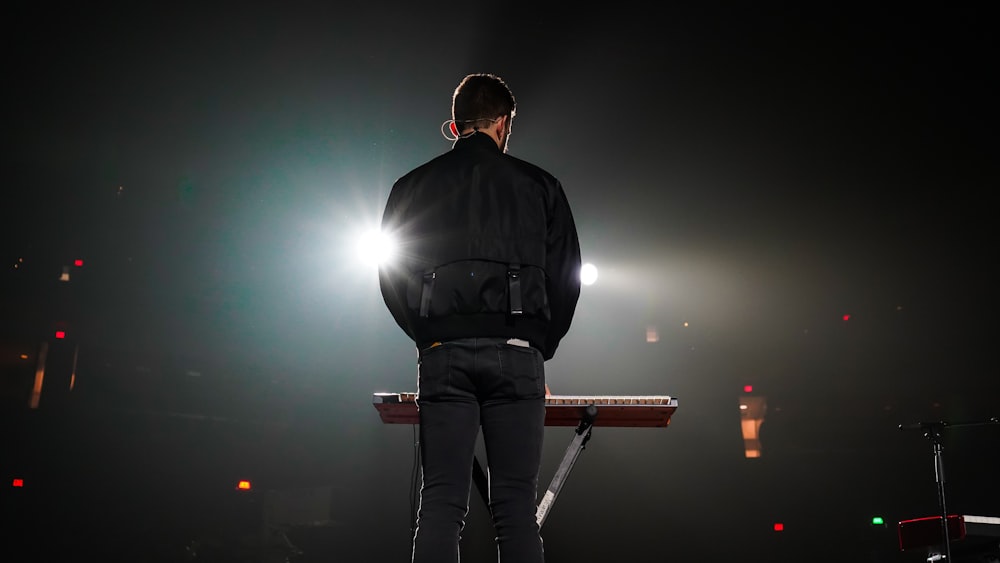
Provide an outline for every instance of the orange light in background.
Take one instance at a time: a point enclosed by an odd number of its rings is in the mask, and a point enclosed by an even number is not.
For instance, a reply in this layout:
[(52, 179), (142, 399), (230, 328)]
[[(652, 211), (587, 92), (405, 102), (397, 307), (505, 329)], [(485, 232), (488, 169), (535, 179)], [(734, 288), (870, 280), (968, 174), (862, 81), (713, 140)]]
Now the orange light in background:
[(65, 332), (60, 330), (55, 332), (55, 338), (58, 339), (63, 339), (65, 338), (66, 334)]
[(29, 408), (33, 409), (37, 409), (39, 405), (43, 384), (46, 366), (46, 362), (49, 345), (49, 341), (43, 341), (39, 350), (34, 382), (31, 396), (29, 402)]
[(240, 480), (237, 485), (237, 489), (242, 490), (249, 490), (251, 489), (251, 485), (250, 481), (246, 480)]
[(762, 451), (762, 444), (760, 439), (759, 430), (766, 416), (767, 408), (766, 397), (755, 395), (747, 395), (739, 397), (739, 403), (741, 430), (744, 440), (746, 458), (760, 458)]
[(23, 479), (19, 478), (14, 478), (12, 482), (12, 486), (15, 487), (19, 488), (23, 487), (24, 484)]
[(654, 343), (659, 342), (660, 336), (657, 327), (651, 325), (646, 328), (646, 343)]
[(773, 530), (776, 532), (780, 532), (784, 530), (784, 526), (782, 522), (778, 522), (773, 525)]

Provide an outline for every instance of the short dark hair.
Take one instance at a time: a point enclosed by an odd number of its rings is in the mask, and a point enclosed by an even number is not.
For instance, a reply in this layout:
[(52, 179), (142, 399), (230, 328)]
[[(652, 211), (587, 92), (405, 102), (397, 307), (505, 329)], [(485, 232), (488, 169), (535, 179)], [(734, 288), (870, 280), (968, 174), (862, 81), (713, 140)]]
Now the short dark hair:
[(460, 129), (466, 126), (485, 127), (492, 121), (502, 116), (514, 117), (516, 110), (516, 104), (513, 94), (505, 82), (498, 76), (488, 73), (477, 73), (467, 75), (455, 89), (452, 99), (452, 117)]

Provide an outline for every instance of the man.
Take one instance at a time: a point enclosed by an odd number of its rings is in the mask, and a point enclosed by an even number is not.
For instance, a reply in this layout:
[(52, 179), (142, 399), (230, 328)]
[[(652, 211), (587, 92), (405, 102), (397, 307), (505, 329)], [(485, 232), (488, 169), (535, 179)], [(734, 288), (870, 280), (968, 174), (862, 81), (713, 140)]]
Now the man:
[(505, 153), (516, 108), (514, 97), (504, 81), (493, 74), (470, 74), (455, 89), (452, 100), (453, 148), (401, 177), (392, 188), (382, 217), (382, 230), (397, 240), (399, 260), (379, 270), (380, 287), (386, 304), (397, 323), (415, 342), (418, 353), (418, 383), (419, 437), (422, 483), (412, 555), (412, 563), (450, 563), (459, 561), (459, 541), (468, 510), (476, 438), (482, 428), (489, 479), (489, 505), (496, 531), (500, 563), (543, 563), (544, 555), (535, 513), (545, 414), (544, 360), (551, 359), (570, 326), (580, 292), (580, 248), (573, 217), (560, 182), (543, 169)]

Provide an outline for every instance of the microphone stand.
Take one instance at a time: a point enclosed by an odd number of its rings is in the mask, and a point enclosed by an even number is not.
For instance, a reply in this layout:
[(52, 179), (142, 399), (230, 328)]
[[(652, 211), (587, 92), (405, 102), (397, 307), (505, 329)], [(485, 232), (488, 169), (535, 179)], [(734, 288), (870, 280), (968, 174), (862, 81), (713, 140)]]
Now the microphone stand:
[(951, 424), (945, 421), (929, 422), (923, 422), (911, 424), (899, 424), (899, 430), (922, 430), (924, 437), (929, 439), (932, 444), (938, 500), (941, 518), (941, 528), (944, 558), (948, 563), (952, 561), (950, 540), (947, 520), (948, 516), (946, 502), (944, 468), (942, 452), (943, 448), (941, 438), (943, 429), (949, 427), (959, 427), (992, 424), (1000, 424), (1000, 417), (993, 417), (985, 421)]

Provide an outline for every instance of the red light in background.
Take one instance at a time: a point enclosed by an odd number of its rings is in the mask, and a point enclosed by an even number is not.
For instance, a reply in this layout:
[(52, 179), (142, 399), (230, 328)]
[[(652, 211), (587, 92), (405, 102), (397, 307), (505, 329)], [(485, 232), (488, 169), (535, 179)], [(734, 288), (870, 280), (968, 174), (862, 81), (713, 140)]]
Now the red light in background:
[(19, 487), (17, 488), (23, 487), (24, 483), (23, 484), (23, 479), (18, 478), (14, 478), (12, 482), (12, 486), (15, 487)]
[(251, 489), (251, 485), (250, 481), (246, 480), (240, 480), (237, 485), (237, 489), (242, 490), (249, 490)]
[(751, 385), (745, 385), (743, 389), (744, 392), (747, 393), (751, 393), (753, 390), (753, 386)]
[(779, 522), (778, 522), (774, 524), (773, 528), (775, 532), (779, 532), (783, 531), (784, 527), (783, 523)]
[(74, 266), (78, 267), (82, 267), (83, 265), (83, 260), (81, 259), (78, 259), (74, 260)]
[(850, 320), (851, 316), (850, 314), (844, 314), (842, 318), (845, 322)]
[(55, 338), (60, 339), (64, 339), (66, 335), (64, 331), (59, 330), (55, 332)]

